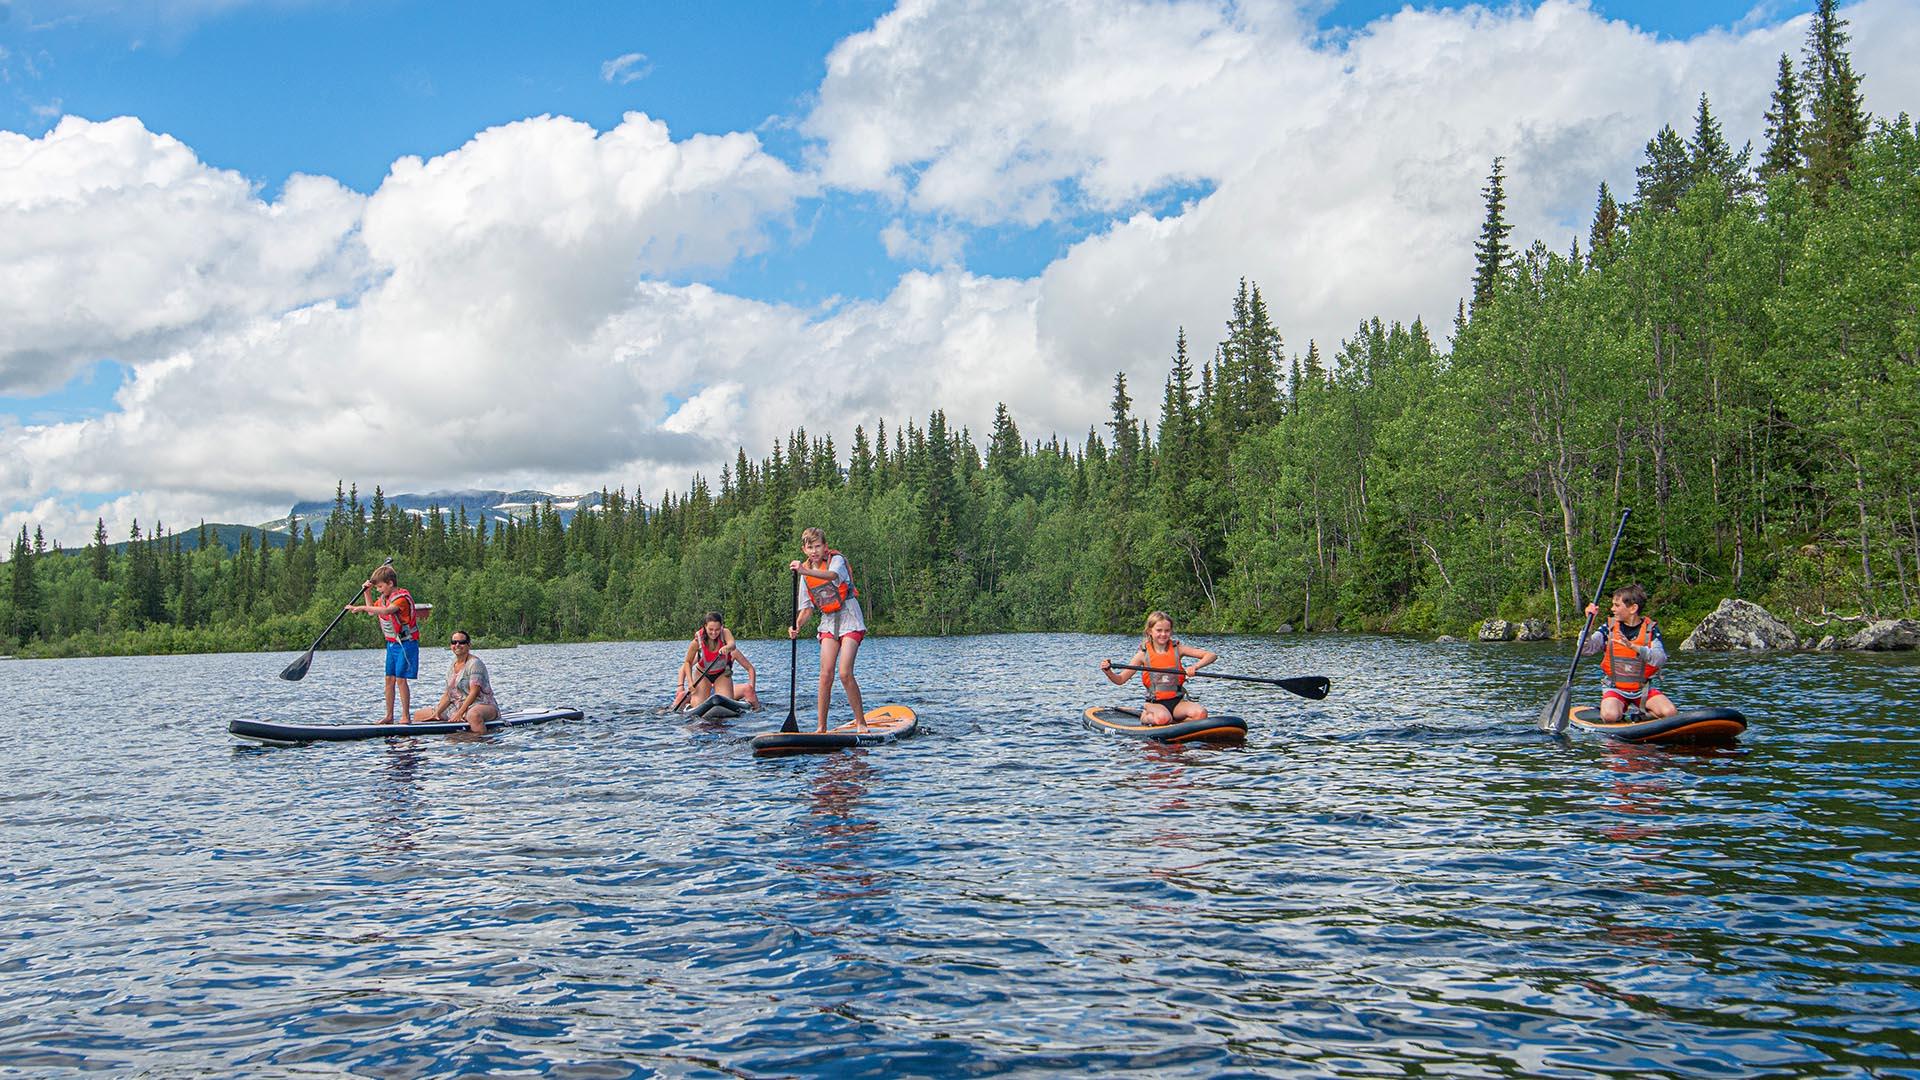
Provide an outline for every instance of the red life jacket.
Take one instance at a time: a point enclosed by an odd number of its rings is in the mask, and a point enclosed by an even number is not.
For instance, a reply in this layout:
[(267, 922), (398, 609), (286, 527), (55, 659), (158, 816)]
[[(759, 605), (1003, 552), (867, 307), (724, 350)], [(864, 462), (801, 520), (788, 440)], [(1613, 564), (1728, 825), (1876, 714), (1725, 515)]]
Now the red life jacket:
[(410, 593), (406, 589), (396, 587), (383, 598), (384, 604), (397, 605), (397, 610), (390, 615), (379, 615), (380, 628), (386, 641), (394, 643), (419, 640), (420, 635), (418, 621)]
[(1654, 625), (1653, 619), (1644, 618), (1636, 634), (1630, 639), (1626, 637), (1619, 623), (1615, 620), (1609, 623), (1607, 645), (1601, 656), (1601, 665), (1611, 686), (1626, 697), (1636, 697), (1644, 692), (1659, 668), (1641, 659), (1636, 649), (1651, 644)]
[[(806, 568), (814, 565), (810, 562), (805, 562), (801, 573), (807, 580), (807, 591), (812, 606), (821, 614), (832, 614), (840, 611), (849, 596), (858, 597), (858, 592), (849, 581), (838, 581), (830, 574), (824, 577)], [(826, 556), (825, 565), (830, 568), (833, 556), (845, 556), (839, 551), (829, 548)]]
[[(696, 633), (694, 641), (699, 650), (700, 668), (710, 680), (729, 674), (733, 663), (730, 652), (709, 650), (704, 633)], [(724, 646), (724, 634), (721, 639)]]
[(1165, 671), (1142, 671), (1141, 676), (1148, 700), (1165, 703), (1177, 700), (1184, 695), (1184, 686), (1187, 676), (1183, 673), (1175, 673), (1171, 669), (1180, 668), (1184, 672), (1179, 656), (1179, 641), (1170, 641), (1168, 651), (1156, 653), (1150, 641), (1142, 645), (1146, 660), (1144, 666), (1150, 668), (1169, 669)]

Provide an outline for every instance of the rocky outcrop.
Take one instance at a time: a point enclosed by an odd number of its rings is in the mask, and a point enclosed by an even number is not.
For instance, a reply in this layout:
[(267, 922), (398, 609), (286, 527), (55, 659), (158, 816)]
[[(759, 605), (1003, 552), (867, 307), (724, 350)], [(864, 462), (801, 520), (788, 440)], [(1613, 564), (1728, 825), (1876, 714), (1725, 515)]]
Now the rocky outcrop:
[(1700, 621), (1693, 631), (1679, 646), (1680, 651), (1742, 651), (1789, 650), (1801, 647), (1798, 637), (1787, 625), (1760, 606), (1748, 601), (1728, 598), (1723, 600), (1715, 610)]
[(1853, 650), (1882, 651), (1909, 650), (1920, 648), (1920, 620), (1908, 619), (1889, 619), (1875, 621), (1859, 631), (1837, 643), (1837, 648)]
[(1546, 621), (1541, 619), (1526, 619), (1519, 624), (1515, 640), (1521, 641), (1539, 641), (1548, 640), (1551, 636)]
[(1460, 639), (1451, 635), (1442, 634), (1434, 640), (1437, 643), (1457, 643)]
[(1839, 641), (1835, 636), (1830, 634), (1822, 637), (1815, 647), (1818, 651), (1835, 651), (1838, 647)]
[(1478, 640), (1483, 642), (1510, 641), (1515, 638), (1515, 628), (1513, 623), (1503, 619), (1489, 619), (1484, 621), (1478, 632)]
[(1277, 634), (1289, 634), (1294, 632), (1294, 628), (1292, 624), (1288, 623), (1282, 623), (1273, 632)]

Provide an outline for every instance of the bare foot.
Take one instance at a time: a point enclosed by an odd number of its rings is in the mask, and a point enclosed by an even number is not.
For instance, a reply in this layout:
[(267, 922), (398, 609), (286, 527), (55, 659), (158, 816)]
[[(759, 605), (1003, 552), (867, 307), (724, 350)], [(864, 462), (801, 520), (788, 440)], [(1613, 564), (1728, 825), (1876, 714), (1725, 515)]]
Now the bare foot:
[(377, 725), (390, 725), (394, 723), (394, 717), (389, 716), (384, 719), (377, 722)]

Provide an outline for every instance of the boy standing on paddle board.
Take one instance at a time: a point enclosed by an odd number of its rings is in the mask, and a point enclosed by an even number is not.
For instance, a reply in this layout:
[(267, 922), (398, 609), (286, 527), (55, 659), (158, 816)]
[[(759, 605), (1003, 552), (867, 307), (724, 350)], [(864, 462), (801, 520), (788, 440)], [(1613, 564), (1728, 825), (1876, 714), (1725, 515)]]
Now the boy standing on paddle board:
[[(1581, 655), (1602, 654), (1601, 664), (1606, 680), (1601, 705), (1602, 723), (1618, 723), (1629, 708), (1634, 706), (1655, 720), (1675, 715), (1677, 709), (1664, 693), (1651, 683), (1668, 658), (1657, 624), (1643, 615), (1648, 593), (1637, 582), (1612, 593), (1610, 619), (1605, 626), (1597, 628), (1580, 644)], [(1585, 614), (1596, 617), (1598, 605), (1588, 604)]]
[[(1162, 611), (1154, 611), (1146, 617), (1141, 645), (1129, 662), (1130, 666), (1148, 668), (1140, 674), (1146, 695), (1139, 714), (1143, 725), (1162, 726), (1177, 722), (1206, 719), (1208, 713), (1204, 706), (1188, 698), (1184, 686), (1188, 674), (1217, 661), (1217, 654), (1208, 650), (1187, 646), (1173, 639), (1173, 626), (1170, 616)], [(1099, 666), (1110, 682), (1120, 686), (1132, 677), (1134, 672), (1116, 673), (1109, 660), (1102, 659)], [(1184, 659), (1196, 660), (1190, 669)]]
[(799, 574), (798, 615), (789, 636), (796, 639), (816, 611), (820, 616), (820, 667), (817, 711), (818, 731), (826, 731), (832, 684), (836, 668), (854, 714), (856, 731), (863, 734), (868, 730), (854, 667), (859, 646), (866, 633), (863, 615), (845, 555), (828, 547), (823, 530), (811, 526), (802, 532), (803, 560), (790, 561), (790, 569)]
[(417, 614), (410, 593), (397, 585), (397, 574), (391, 565), (383, 565), (374, 571), (370, 579), (363, 584), (362, 603), (348, 606), (347, 610), (363, 612), (377, 616), (386, 644), (385, 671), (385, 718), (379, 723), (390, 724), (395, 721), (394, 705), (397, 691), (400, 709), (400, 723), (411, 722), (410, 681), (417, 678), (419, 666), (419, 631)]

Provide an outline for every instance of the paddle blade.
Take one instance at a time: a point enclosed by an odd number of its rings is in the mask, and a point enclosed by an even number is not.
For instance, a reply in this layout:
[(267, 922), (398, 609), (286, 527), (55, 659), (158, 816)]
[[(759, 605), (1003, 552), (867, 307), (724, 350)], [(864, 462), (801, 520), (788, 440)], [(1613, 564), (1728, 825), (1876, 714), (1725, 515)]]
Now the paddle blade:
[(1571, 689), (1570, 682), (1562, 686), (1539, 715), (1539, 727), (1543, 730), (1557, 735), (1563, 733), (1568, 725)]
[(790, 712), (780, 728), (781, 733), (796, 733), (798, 730), (796, 718), (794, 714)]
[(1313, 700), (1321, 700), (1327, 697), (1330, 689), (1330, 680), (1324, 676), (1308, 676), (1277, 680), (1276, 685), (1296, 695)]
[(311, 649), (281, 672), (280, 676), (283, 680), (292, 681), (298, 681), (304, 678), (308, 671), (314, 658), (314, 652)]

